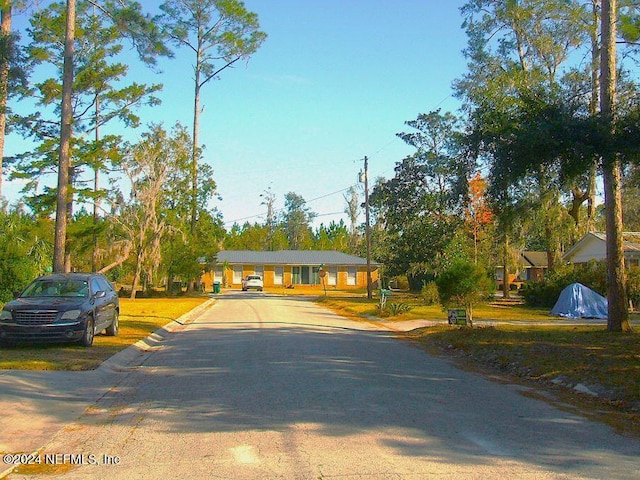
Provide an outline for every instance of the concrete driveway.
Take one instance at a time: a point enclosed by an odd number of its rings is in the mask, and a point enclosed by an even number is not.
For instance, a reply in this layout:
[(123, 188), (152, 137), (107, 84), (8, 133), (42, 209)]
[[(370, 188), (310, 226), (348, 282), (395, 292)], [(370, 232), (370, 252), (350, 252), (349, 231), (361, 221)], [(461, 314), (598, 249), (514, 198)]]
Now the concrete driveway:
[[(125, 361), (92, 372), (66, 373), (58, 385), (43, 372), (19, 385), (6, 373), (0, 376), (3, 400), (7, 398), (5, 387), (11, 384), (10, 397), (16, 403), (22, 394), (30, 409), (41, 407), (65, 426), (37, 446), (42, 464), (49, 478), (264, 478), (305, 479), (328, 478), (548, 478), (639, 478), (640, 441), (618, 435), (611, 429), (533, 398), (529, 390), (459, 370), (449, 362), (434, 358), (376, 325), (351, 322), (303, 299), (237, 292), (220, 296), (217, 304), (198, 315), (192, 323), (150, 343), (147, 351), (131, 350)], [(2, 438), (4, 452), (22, 453), (18, 440)], [(33, 478), (14, 473), (9, 478)]]

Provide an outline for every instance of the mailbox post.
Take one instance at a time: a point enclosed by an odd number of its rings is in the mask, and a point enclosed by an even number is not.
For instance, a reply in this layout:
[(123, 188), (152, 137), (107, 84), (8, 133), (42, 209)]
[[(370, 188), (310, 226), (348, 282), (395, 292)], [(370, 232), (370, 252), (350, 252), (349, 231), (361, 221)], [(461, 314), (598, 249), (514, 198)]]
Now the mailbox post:
[(326, 271), (323, 269), (323, 265), (322, 263), (319, 267), (318, 274), (321, 280), (323, 287), (325, 296), (327, 295), (325, 279), (326, 275)]
[(381, 288), (380, 291), (380, 310), (384, 309), (387, 299), (391, 296), (391, 292), (392, 293), (390, 289), (385, 289)]

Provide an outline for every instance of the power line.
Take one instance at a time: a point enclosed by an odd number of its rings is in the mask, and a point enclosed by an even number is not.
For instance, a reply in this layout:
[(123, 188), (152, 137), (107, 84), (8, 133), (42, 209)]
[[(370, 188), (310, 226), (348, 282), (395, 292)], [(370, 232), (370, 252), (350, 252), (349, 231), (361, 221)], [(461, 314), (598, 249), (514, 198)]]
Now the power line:
[[(305, 200), (304, 204), (309, 204), (315, 201), (348, 191), (348, 190), (354, 186), (353, 184), (349, 186), (336, 191), (318, 196), (309, 200)], [(261, 213), (224, 222), (224, 225), (230, 225), (252, 219), (256, 218), (260, 218), (266, 216), (267, 212)], [(335, 212), (333, 213), (328, 213), (316, 214), (317, 217), (326, 216), (343, 213), (345, 212)], [(275, 210), (274, 213), (280, 213), (286, 210), (284, 206), (280, 208)]]
[(320, 217), (334, 215), (344, 214), (344, 211), (339, 211), (341, 212), (332, 212), (320, 214), (315, 215), (318, 217)]

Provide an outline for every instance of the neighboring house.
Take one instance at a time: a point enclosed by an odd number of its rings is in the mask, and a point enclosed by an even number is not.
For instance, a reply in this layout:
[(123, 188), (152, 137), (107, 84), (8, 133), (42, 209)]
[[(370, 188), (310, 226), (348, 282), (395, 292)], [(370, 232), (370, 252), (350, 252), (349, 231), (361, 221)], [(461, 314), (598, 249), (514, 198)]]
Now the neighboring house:
[[(546, 252), (532, 251), (525, 251), (520, 254), (517, 274), (509, 272), (509, 283), (518, 285), (518, 287), (527, 282), (536, 282), (542, 280), (548, 268), (547, 256)], [(496, 272), (495, 276), (496, 282), (496, 286), (500, 291), (503, 281), (503, 266), (496, 266)]]
[[(367, 273), (366, 259), (336, 251), (300, 250), (266, 251), (230, 250), (219, 252), (212, 272), (206, 272), (202, 279), (205, 289), (211, 289), (213, 282), (217, 281), (226, 286), (240, 288), (242, 279), (250, 274), (262, 275), (265, 287), (273, 287), (294, 288), (300, 286), (312, 287), (316, 286), (320, 288), (324, 285), (331, 288), (348, 289), (367, 288)], [(378, 278), (378, 263), (371, 261), (371, 274), (374, 285)], [(323, 280), (319, 274), (321, 265), (325, 275)]]
[[(606, 234), (603, 232), (589, 232), (563, 255), (563, 261), (567, 263), (581, 264), (594, 260), (599, 261), (606, 260)], [(640, 232), (623, 232), (623, 244), (625, 263), (627, 268), (634, 266), (640, 266)]]
[(518, 278), (521, 281), (525, 281), (536, 282), (542, 280), (548, 268), (548, 261), (547, 252), (531, 251), (524, 251), (521, 255), (522, 266)]

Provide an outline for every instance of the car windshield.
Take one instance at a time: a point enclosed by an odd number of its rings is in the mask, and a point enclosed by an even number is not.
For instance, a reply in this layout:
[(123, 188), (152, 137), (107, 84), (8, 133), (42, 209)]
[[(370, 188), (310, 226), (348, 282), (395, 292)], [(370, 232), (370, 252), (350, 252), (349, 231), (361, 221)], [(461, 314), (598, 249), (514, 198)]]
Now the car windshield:
[(88, 281), (63, 279), (59, 280), (44, 279), (33, 282), (22, 294), (21, 297), (87, 297), (89, 293)]

